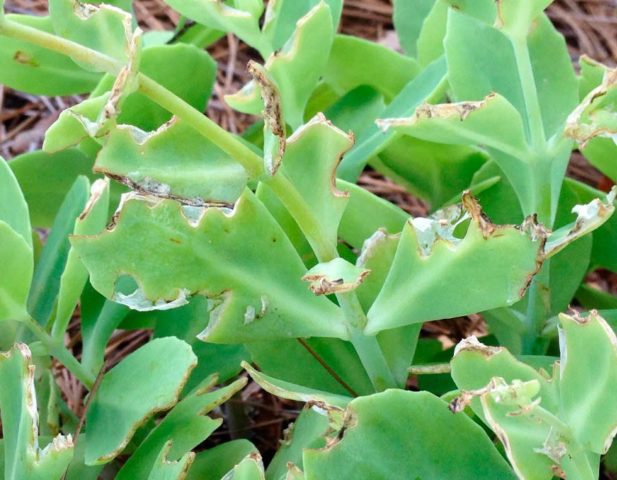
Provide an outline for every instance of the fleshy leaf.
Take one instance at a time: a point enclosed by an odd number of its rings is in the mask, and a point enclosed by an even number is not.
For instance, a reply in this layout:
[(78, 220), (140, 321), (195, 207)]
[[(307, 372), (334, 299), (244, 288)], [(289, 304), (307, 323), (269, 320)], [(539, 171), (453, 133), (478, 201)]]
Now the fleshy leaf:
[[(4, 36), (0, 45), (0, 63), (3, 67), (0, 71), (0, 83), (15, 89), (37, 95), (64, 95), (81, 94), (91, 91), (96, 85), (100, 78), (100, 74), (85, 70), (80, 67), (67, 56), (23, 41)], [(39, 17), (27, 15), (8, 15), (7, 18), (14, 22), (24, 25), (49, 33), (54, 32), (49, 17)]]
[(187, 480), (219, 480), (236, 465), (240, 463), (247, 455), (258, 452), (254, 445), (246, 439), (240, 439), (220, 444), (213, 448), (203, 451), (198, 452), (194, 461), (188, 473)]
[(186, 17), (214, 29), (235, 34), (242, 40), (260, 52), (265, 59), (272, 51), (270, 44), (262, 34), (259, 27), (259, 20), (264, 7), (262, 2), (251, 2), (253, 8), (247, 8), (246, 1), (235, 0), (228, 5), (219, 0), (166, 0), (166, 3)]
[(401, 45), (406, 53), (415, 58), (417, 54), (417, 42), (424, 22), (426, 18), (436, 2), (436, 0), (422, 0), (415, 2), (410, 2), (407, 0), (393, 0), (393, 22)]
[(553, 433), (551, 426), (545, 419), (553, 416), (540, 405), (540, 401), (533, 398), (538, 395), (540, 388), (538, 380), (523, 381), (514, 379), (510, 385), (502, 378), (495, 376), (486, 387), (473, 391), (465, 391), (450, 407), (455, 412), (461, 411), (469, 400), (475, 397), (479, 397), (483, 414), (489, 427), (493, 430), (504, 446), (508, 458), (518, 478), (533, 480), (549, 480), (559, 473), (557, 465), (567, 450), (557, 432)]
[(242, 366), (249, 374), (253, 380), (265, 390), (274, 395), (291, 400), (306, 402), (311, 402), (326, 405), (332, 405), (338, 407), (344, 407), (351, 401), (351, 397), (325, 392), (280, 380), (264, 374), (258, 371), (246, 362), (242, 362)]
[[(82, 3), (77, 0), (49, 0), (50, 17), (55, 31), (58, 35), (97, 51), (104, 53), (124, 63), (128, 62), (130, 55), (130, 43), (133, 35), (132, 28), (132, 18), (130, 14), (114, 6), (102, 4), (98, 5)], [(74, 58), (78, 63), (80, 58)]]
[[(284, 45), (293, 34), (296, 23), (311, 9), (318, 4), (322, 0), (276, 0), (268, 2), (263, 28), (263, 32), (269, 39), (274, 50), (281, 49)], [(329, 5), (333, 19), (333, 24), (336, 28), (340, 19), (343, 7), (343, 0), (324, 0)]]
[[(513, 304), (521, 298), (543, 259), (544, 231), (532, 221), (526, 221), (521, 227), (493, 225), (485, 216), (471, 194), (466, 193), (462, 202), (467, 212), (462, 218), (461, 210), (456, 207), (450, 207), (433, 219), (415, 218), (408, 222), (403, 230), (392, 268), (382, 290), (368, 313), (367, 333), (372, 334), (389, 328), (438, 319), (449, 318)], [(472, 219), (464, 238), (460, 239), (454, 235), (455, 228), (468, 214)], [(502, 273), (506, 268), (510, 272), (506, 279)], [(441, 302), (435, 302), (435, 298), (440, 298)]]
[(71, 436), (58, 435), (43, 449), (39, 449), (38, 415), (34, 385), (34, 367), (30, 350), (25, 344), (17, 344), (8, 352), (0, 354), (0, 382), (3, 387), (0, 391), (0, 409), (2, 421), (4, 457), (4, 480), (60, 480), (69, 464), (73, 455), (73, 442)]
[(122, 452), (138, 428), (155, 413), (169, 409), (177, 403), (181, 391), (197, 361), (190, 346), (184, 342), (173, 337), (155, 339), (128, 356), (104, 376), (87, 412), (86, 419), (88, 438), (85, 455), (85, 464), (92, 465), (109, 462)]
[(153, 195), (164, 198), (178, 199), (187, 204), (202, 206), (209, 203), (232, 203), (239, 197), (247, 182), (246, 172), (239, 164), (181, 120), (174, 119), (153, 132), (148, 133), (128, 125), (121, 125), (111, 131), (105, 145), (97, 157), (94, 170), (105, 174), (141, 193)]
[[(54, 323), (52, 331), (57, 338), (62, 338), (88, 278), (88, 273), (74, 249), (70, 249), (66, 260), (66, 264), (60, 278), (57, 301), (55, 306)], [(82, 235), (95, 234), (105, 227), (108, 218), (109, 202), (109, 180), (98, 179), (90, 186), (90, 196), (82, 212), (75, 220), (73, 234)]]
[(363, 281), (366, 276), (370, 274), (370, 270), (358, 267), (339, 257), (327, 263), (321, 263), (312, 268), (303, 276), (303, 280), (310, 282), (310, 289), (317, 295), (327, 295), (337, 293), (349, 292), (357, 288)]
[[(342, 155), (353, 145), (353, 136), (345, 133), (334, 126), (322, 115), (318, 115), (288, 138), (285, 154), (281, 169), (309, 205), (322, 226), (324, 235), (331, 244), (336, 244), (338, 227), (348, 200), (348, 194), (337, 189), (335, 183), (335, 172)], [(306, 175), (309, 170), (311, 175)]]
[[(584, 447), (598, 454), (603, 454), (607, 452), (617, 431), (617, 406), (614, 400), (615, 385), (617, 385), (617, 337), (614, 331), (597, 312), (593, 311), (586, 317), (570, 316), (563, 314), (559, 316), (560, 326), (561, 367), (560, 374), (560, 390), (563, 415), (575, 436)], [(594, 373), (589, 375), (592, 368)]]
[(547, 258), (557, 253), (577, 239), (597, 229), (609, 219), (615, 210), (614, 203), (617, 192), (617, 187), (614, 187), (610, 193), (606, 196), (606, 202), (603, 202), (599, 199), (595, 199), (587, 204), (581, 205), (576, 205), (572, 208), (572, 212), (577, 214), (577, 218), (574, 222), (559, 229), (551, 234), (548, 238), (545, 247), (545, 254)]
[[(294, 34), (283, 48), (269, 57), (264, 67), (281, 95), (281, 106), (285, 120), (295, 129), (302, 125), (306, 105), (326, 65), (334, 34), (329, 6), (325, 2), (321, 2), (299, 20)], [(226, 101), (234, 108), (241, 108), (246, 104), (245, 99), (241, 98), (242, 103), (236, 103), (233, 96), (226, 96)], [(250, 111), (249, 113), (259, 113), (259, 111)], [(255, 89), (261, 88), (255, 84)]]
[(213, 419), (207, 416), (208, 413), (229, 399), (246, 385), (246, 378), (242, 378), (227, 386), (214, 391), (210, 391), (217, 377), (209, 377), (202, 384), (184, 398), (163, 418), (134, 452), (118, 474), (118, 480), (124, 479), (143, 478), (156, 462), (156, 452), (170, 442), (172, 446), (168, 449), (167, 456), (172, 459), (180, 458), (188, 453), (207, 438), (222, 423), (222, 419)]
[(180, 480), (184, 479), (195, 457), (195, 453), (189, 452), (184, 455), (178, 460), (170, 460), (169, 455), (173, 445), (172, 441), (167, 441), (158, 454), (154, 463), (147, 477), (141, 477), (150, 480)]
[[(161, 306), (192, 294), (203, 294), (212, 299), (211, 321), (202, 336), (209, 341), (221, 343), (238, 343), (277, 338), (321, 336), (348, 337), (340, 309), (325, 298), (315, 297), (301, 280), (305, 267), (278, 225), (248, 189), (239, 199), (233, 211), (226, 209), (182, 206), (176, 202), (131, 195), (125, 199), (112, 229), (94, 237), (74, 237), (72, 241), (91, 274), (91, 284), (108, 298), (114, 297), (116, 280), (123, 275), (133, 277), (138, 285), (137, 294), (153, 306)], [(272, 269), (275, 264), (285, 267)]]
[[(457, 346), (451, 363), (452, 371), (452, 378), (460, 389), (465, 391), (478, 390), (484, 387), (495, 377), (499, 377), (510, 383), (516, 380), (527, 382), (537, 382), (539, 394), (542, 398), (543, 406), (553, 410), (558, 408), (559, 400), (557, 380), (548, 376), (554, 372), (546, 372), (540, 373), (528, 365), (518, 360), (506, 348), (485, 346), (472, 336), (461, 341)], [(483, 417), (479, 401), (472, 404), (476, 413)]]
[(32, 235), (27, 205), (16, 179), (5, 160), (0, 156), (0, 239), (3, 246), (0, 250), (0, 262), (10, 275), (0, 275), (0, 320), (10, 319), (15, 320), (22, 319), (27, 315), (26, 304), (34, 269)]
[(258, 453), (251, 453), (246, 457), (228, 473), (224, 476), (222, 480), (265, 480), (264, 470), (261, 455)]
[(453, 416), (448, 410), (445, 402), (427, 392), (414, 392), (399, 390), (388, 390), (374, 395), (357, 398), (348, 405), (342, 423), (322, 450), (304, 450), (304, 471), (307, 479), (334, 478), (352, 478), (360, 480), (392, 477), (392, 471), (402, 478), (435, 479), (439, 478), (474, 479), (488, 478), (511, 479), (515, 478), (509, 467), (480, 426), (466, 416)]

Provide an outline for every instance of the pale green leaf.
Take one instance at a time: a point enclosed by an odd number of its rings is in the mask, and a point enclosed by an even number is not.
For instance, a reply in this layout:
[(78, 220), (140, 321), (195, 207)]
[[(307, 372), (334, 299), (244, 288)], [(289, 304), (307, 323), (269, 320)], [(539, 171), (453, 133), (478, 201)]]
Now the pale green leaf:
[[(329, 7), (325, 2), (321, 2), (299, 20), (295, 33), (281, 50), (269, 56), (264, 66), (280, 95), (280, 100), (283, 116), (287, 122), (295, 129), (304, 123), (304, 112), (307, 103), (323, 72), (327, 62), (334, 35), (332, 20)], [(245, 103), (244, 94), (240, 94), (237, 102), (234, 95), (224, 97), (233, 108), (241, 108)], [(261, 85), (255, 85), (254, 90), (261, 89)], [(259, 111), (250, 111), (242, 110), (248, 113), (259, 113)]]
[[(82, 3), (76, 0), (49, 0), (49, 6), (50, 18), (56, 34), (67, 39), (108, 55), (124, 63), (128, 62), (130, 56), (129, 47), (133, 35), (132, 28), (132, 18), (129, 13), (111, 5), (98, 5)], [(93, 66), (83, 65), (93, 70)], [(79, 62), (80, 58), (73, 58)]]
[(8, 225), (15, 233), (21, 237), (30, 248), (32, 248), (32, 232), (29, 217), (28, 204), (27, 204), (16, 177), (5, 160), (0, 156), (0, 220)]
[(90, 188), (89, 181), (84, 177), (78, 177), (67, 194), (58, 212), (36, 267), (28, 299), (28, 310), (34, 319), (42, 325), (46, 324), (50, 318), (60, 289), (62, 275), (66, 267), (69, 251), (71, 247), (68, 237), (74, 230), (76, 220), (84, 210), (88, 200)]
[(464, 415), (453, 415), (448, 411), (446, 403), (429, 393), (398, 390), (389, 390), (375, 395), (357, 398), (349, 404), (339, 432), (334, 432), (328, 445), (321, 450), (304, 450), (304, 470), (307, 480), (330, 478), (353, 478), (358, 480), (383, 478), (394, 479), (444, 479), (448, 478), (465, 479), (515, 479), (514, 475), (481, 427)]
[(187, 480), (220, 480), (230, 470), (236, 465), (240, 463), (246, 456), (252, 453), (257, 454), (258, 452), (254, 445), (246, 439), (240, 439), (220, 444), (213, 448), (204, 451), (198, 452), (194, 461), (187, 475)]
[(408, 0), (393, 0), (393, 21), (395, 29), (398, 35), (399, 41), (404, 51), (412, 57), (416, 57), (417, 53), (417, 41), (421, 31), (424, 21), (436, 2), (436, 0), (422, 0), (413, 2)]
[(270, 393), (279, 397), (302, 402), (317, 402), (338, 407), (344, 407), (351, 401), (350, 397), (317, 390), (288, 382), (271, 377), (260, 372), (255, 369), (247, 362), (243, 362), (241, 366), (248, 372), (252, 379), (264, 389)]
[(38, 417), (34, 387), (34, 367), (30, 350), (25, 344), (17, 344), (8, 352), (0, 354), (0, 383), (4, 386), (0, 391), (0, 406), (3, 434), (4, 464), (4, 480), (60, 480), (73, 456), (73, 442), (71, 436), (58, 435), (43, 449), (39, 448)]
[(139, 478), (146, 478), (149, 480), (183, 480), (193, 461), (195, 454), (192, 452), (187, 453), (178, 460), (169, 460), (168, 456), (169, 452), (173, 445), (171, 441), (168, 441), (161, 449), (157, 456), (152, 468), (147, 477), (145, 475)]
[(342, 293), (355, 290), (364, 281), (365, 277), (371, 273), (370, 270), (359, 267), (348, 262), (342, 258), (338, 257), (328, 262), (320, 263), (312, 268), (303, 276), (303, 280), (310, 282), (310, 289), (317, 295), (326, 295), (336, 293)]
[[(0, 45), (0, 63), (2, 67), (0, 71), (0, 83), (11, 88), (37, 95), (69, 95), (86, 93), (92, 90), (100, 79), (100, 74), (85, 70), (80, 67), (67, 56), (41, 47), (34, 44), (4, 36)], [(28, 26), (47, 33), (54, 33), (49, 17), (42, 17), (27, 15), (7, 15), (7, 19), (22, 25)]]
[(335, 183), (335, 174), (336, 168), (342, 156), (353, 144), (352, 137), (335, 127), (322, 115), (318, 115), (287, 139), (286, 149), (280, 171), (290, 180), (306, 202), (311, 206), (311, 210), (321, 224), (324, 238), (332, 244), (336, 244), (339, 225), (348, 200), (348, 194), (337, 189)]
[(185, 122), (176, 119), (165, 124), (154, 132), (148, 133), (127, 125), (121, 125), (111, 131), (105, 145), (97, 157), (94, 170), (105, 174), (137, 191), (165, 198), (180, 199), (186, 203), (194, 205), (203, 205), (209, 203), (232, 203), (239, 197), (247, 182), (247, 174), (239, 164), (217, 147), (198, 133)]
[[(438, 319), (449, 318), (513, 304), (522, 297), (542, 258), (543, 233), (535, 224), (527, 222), (522, 227), (494, 225), (485, 217), (476, 201), (469, 194), (464, 197), (465, 210), (472, 220), (463, 239), (454, 236), (454, 230), (464, 217), (457, 207), (450, 207), (431, 219), (416, 218), (407, 223), (403, 230), (392, 268), (389, 273), (382, 290), (368, 313), (367, 333), (372, 334), (389, 328)], [(508, 277), (503, 275), (505, 268), (509, 273)]]
[(263, 465), (261, 457), (258, 453), (251, 453), (223, 477), (221, 480), (265, 480)]
[(259, 51), (265, 59), (273, 50), (270, 44), (260, 30), (259, 25), (259, 18), (263, 8), (245, 10), (238, 6), (227, 5), (219, 0), (166, 0), (167, 4), (183, 15), (202, 24), (214, 29), (235, 34), (246, 43)]
[[(74, 249), (70, 249), (66, 261), (60, 280), (52, 330), (52, 334), (57, 338), (63, 338), (74, 310), (79, 300), (82, 291), (88, 279), (88, 273)], [(84, 235), (97, 233), (107, 225), (109, 205), (109, 181), (100, 179), (91, 184), (90, 196), (83, 210), (75, 220), (73, 234)]]
[[(284, 45), (293, 34), (297, 21), (299, 20), (314, 7), (321, 2), (319, 0), (276, 0), (268, 2), (263, 28), (263, 33), (268, 37), (273, 49), (277, 50), (283, 47)], [(332, 22), (335, 27), (338, 25), (341, 15), (343, 6), (343, 0), (325, 0), (329, 7), (333, 18)]]
[(155, 413), (169, 409), (177, 403), (181, 391), (197, 361), (189, 345), (173, 337), (153, 340), (125, 358), (104, 376), (86, 414), (86, 424), (88, 439), (85, 455), (85, 464), (92, 465), (109, 462), (122, 452), (138, 428)]
[[(239, 200), (234, 209), (184, 207), (170, 200), (154, 200), (133, 195), (123, 203), (114, 228), (95, 237), (73, 237), (73, 243), (90, 272), (92, 285), (106, 296), (130, 304), (134, 300), (115, 292), (115, 282), (123, 275), (133, 276), (139, 286), (135, 294), (143, 300), (141, 308), (167, 308), (185, 303), (186, 294), (204, 294), (213, 300), (213, 309), (207, 330), (201, 335), (210, 342), (237, 343), (276, 338), (327, 336), (346, 338), (348, 334), (339, 308), (324, 298), (315, 297), (301, 280), (305, 268), (279, 226), (248, 189)], [(275, 264), (283, 266), (274, 270), (270, 267)]]
[[(614, 331), (597, 312), (593, 311), (586, 317), (582, 318), (563, 314), (559, 316), (560, 326), (561, 365), (560, 376), (561, 413), (579, 442), (587, 449), (599, 454), (607, 452), (617, 431), (617, 406), (614, 401), (614, 389), (617, 384), (617, 338)], [(591, 376), (589, 368), (593, 369)]]
[(412, 59), (402, 55), (385, 46), (358, 37), (339, 34), (335, 37), (327, 64), (323, 73), (323, 79), (338, 95), (342, 95), (360, 86), (370, 86), (384, 95), (387, 102), (391, 101), (420, 71), (416, 62)]
[(219, 389), (211, 391), (212, 386), (216, 381), (216, 376), (207, 379), (178, 403), (150, 432), (124, 465), (116, 477), (120, 480), (124, 479), (143, 478), (156, 462), (156, 453), (168, 443), (172, 443), (166, 455), (172, 460), (182, 457), (206, 439), (222, 423), (222, 419), (213, 419), (207, 416), (208, 413), (229, 399), (246, 385), (246, 378), (239, 379), (229, 385)]

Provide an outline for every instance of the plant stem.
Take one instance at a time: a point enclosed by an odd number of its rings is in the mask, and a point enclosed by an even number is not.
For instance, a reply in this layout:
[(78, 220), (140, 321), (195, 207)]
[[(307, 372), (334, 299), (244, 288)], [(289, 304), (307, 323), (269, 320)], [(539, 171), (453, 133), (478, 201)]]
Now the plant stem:
[[(193, 127), (199, 133), (219, 147), (243, 166), (251, 178), (261, 177), (264, 171), (262, 158), (242, 142), (172, 92), (145, 75), (138, 73), (139, 91), (164, 108)], [(106, 55), (66, 39), (5, 19), (0, 24), (0, 34), (27, 42), (64, 54), (112, 75), (117, 76), (123, 67), (122, 63)], [(378, 343), (376, 337), (365, 336), (361, 331), (366, 322), (366, 318), (354, 293), (339, 296), (339, 301), (353, 331), (352, 342), (376, 390), (397, 386)], [(335, 246), (330, 243), (322, 229), (320, 223), (293, 184), (280, 171), (279, 174), (264, 180), (273, 190), (294, 218), (307, 238), (320, 262), (327, 262), (339, 256)], [(94, 377), (60, 344), (54, 341), (38, 324), (28, 324), (34, 333), (67, 368), (89, 388), (94, 384)]]
[[(147, 76), (140, 73), (138, 77), (140, 91), (161, 106), (178, 117), (186, 121), (201, 134), (227, 153), (245, 168), (251, 178), (257, 178), (263, 171), (262, 159), (233, 135), (225, 130), (179, 97)], [(39, 46), (71, 57), (76, 60), (89, 65), (98, 70), (117, 76), (124, 66), (121, 62), (109, 56), (58, 36), (6, 19), (0, 25), (0, 34)]]
[(529, 130), (531, 145), (538, 153), (543, 152), (546, 148), (546, 139), (542, 119), (542, 114), (529, 53), (526, 35), (522, 36), (511, 37), (515, 58), (521, 82), (527, 117), (529, 121)]
[(23, 320), (23, 322), (42, 344), (48, 349), (49, 353), (59, 361), (79, 380), (90, 390), (94, 384), (95, 378), (93, 374), (85, 369), (70, 352), (66, 349), (62, 343), (54, 339), (35, 321), (29, 317)]
[(327, 262), (339, 256), (335, 246), (329, 241), (318, 220), (309, 206), (290, 180), (285, 176), (281, 170), (274, 176), (263, 180), (273, 191), (284, 205), (296, 222), (309, 242), (316, 256), (320, 262)]
[(115, 76), (121, 71), (123, 64), (117, 60), (102, 53), (61, 37), (5, 18), (4, 21), (0, 21), (0, 34), (12, 38), (24, 41), (69, 56), (75, 60), (91, 66), (100, 71), (108, 73)]
[(203, 136), (212, 142), (243, 166), (251, 178), (258, 178), (263, 172), (263, 160), (247, 146), (231, 134), (175, 94), (145, 75), (140, 73), (138, 76), (140, 92), (147, 96), (156, 103), (187, 123)]

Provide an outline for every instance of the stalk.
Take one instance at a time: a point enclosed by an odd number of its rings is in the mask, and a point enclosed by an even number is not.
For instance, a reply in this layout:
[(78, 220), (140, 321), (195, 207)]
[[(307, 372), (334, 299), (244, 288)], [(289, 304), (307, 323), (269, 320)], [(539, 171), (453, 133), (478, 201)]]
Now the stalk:
[(23, 321), (28, 328), (47, 349), (49, 353), (59, 361), (90, 391), (95, 381), (95, 376), (84, 368), (82, 364), (78, 362), (76, 358), (66, 349), (62, 343), (53, 338), (35, 321), (29, 317)]

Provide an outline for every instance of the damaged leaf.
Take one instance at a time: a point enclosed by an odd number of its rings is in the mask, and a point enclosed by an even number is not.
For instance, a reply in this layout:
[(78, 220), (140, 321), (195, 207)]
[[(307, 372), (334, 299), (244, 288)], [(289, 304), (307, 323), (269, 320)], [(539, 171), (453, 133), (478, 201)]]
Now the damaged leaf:
[(128, 125), (121, 125), (111, 130), (105, 145), (97, 157), (93, 170), (103, 173), (141, 193), (164, 198), (176, 199), (186, 204), (197, 206), (203, 206), (207, 204), (231, 204), (240, 196), (248, 179), (245, 170), (228, 155), (198, 133), (187, 123), (175, 118), (154, 132), (149, 133)]
[(315, 297), (301, 280), (305, 267), (278, 225), (248, 189), (240, 198), (233, 209), (183, 207), (176, 202), (137, 196), (127, 197), (117, 215), (115, 227), (97, 236), (72, 238), (72, 242), (90, 272), (92, 285), (110, 299), (114, 296), (116, 280), (122, 276), (131, 276), (136, 280), (140, 296), (155, 305), (175, 301), (189, 294), (204, 294), (212, 300), (211, 321), (202, 336), (209, 341), (222, 343), (259, 341), (263, 339), (320, 336), (347, 338), (348, 334), (339, 308), (327, 299)]
[(355, 399), (347, 407), (341, 427), (327, 438), (327, 445), (321, 449), (308, 449), (304, 451), (304, 471), (307, 479), (336, 478), (353, 478), (359, 480), (381, 478), (391, 478), (395, 471), (397, 478), (443, 478), (472, 479), (489, 478), (514, 479), (514, 475), (482, 429), (473, 420), (463, 415), (454, 416), (448, 411), (446, 402), (426, 392), (414, 392), (399, 390), (388, 391)]
[(169, 409), (177, 403), (181, 391), (197, 361), (190, 346), (184, 342), (173, 337), (153, 340), (125, 358), (116, 366), (105, 374), (87, 412), (86, 421), (88, 440), (85, 453), (85, 465), (94, 465), (108, 462), (120, 454), (128, 444), (137, 429), (155, 413)]
[[(438, 319), (449, 318), (513, 304), (524, 294), (530, 280), (542, 263), (545, 234), (539, 226), (528, 220), (520, 227), (508, 225), (502, 226), (492, 224), (483, 213), (479, 205), (470, 194), (466, 193), (463, 200), (464, 216), (458, 207), (449, 207), (438, 216), (427, 219), (412, 219), (404, 227), (392, 266), (382, 289), (368, 313), (367, 334), (373, 334), (389, 328)], [(456, 237), (456, 226), (468, 215), (472, 219), (463, 238)], [(443, 302), (435, 302), (435, 298), (443, 298)], [(508, 276), (503, 275), (504, 270), (508, 270)]]
[(363, 281), (366, 276), (370, 274), (370, 270), (364, 269), (356, 266), (348, 262), (341, 258), (337, 258), (327, 263), (321, 263), (312, 268), (303, 276), (303, 280), (310, 282), (310, 289), (316, 295), (327, 295), (337, 293), (349, 292), (357, 288)]
[[(295, 130), (303, 124), (305, 107), (325, 67), (334, 35), (331, 13), (327, 3), (321, 2), (298, 21), (295, 33), (281, 50), (269, 56), (263, 68), (267, 73), (280, 94), (280, 99), (283, 117)], [(258, 105), (258, 110), (254, 111), (255, 103), (246, 101), (245, 94), (255, 95), (261, 88), (259, 81), (255, 86), (245, 88), (240, 94), (226, 96), (225, 100), (230, 106), (246, 113), (258, 114), (264, 105)]]
[(30, 350), (26, 344), (16, 344), (10, 351), (0, 354), (0, 382), (3, 387), (0, 391), (0, 409), (3, 433), (4, 465), (4, 479), (9, 480), (60, 480), (73, 456), (73, 441), (71, 436), (56, 435), (43, 449), (39, 447), (38, 413), (34, 385), (34, 367)]

